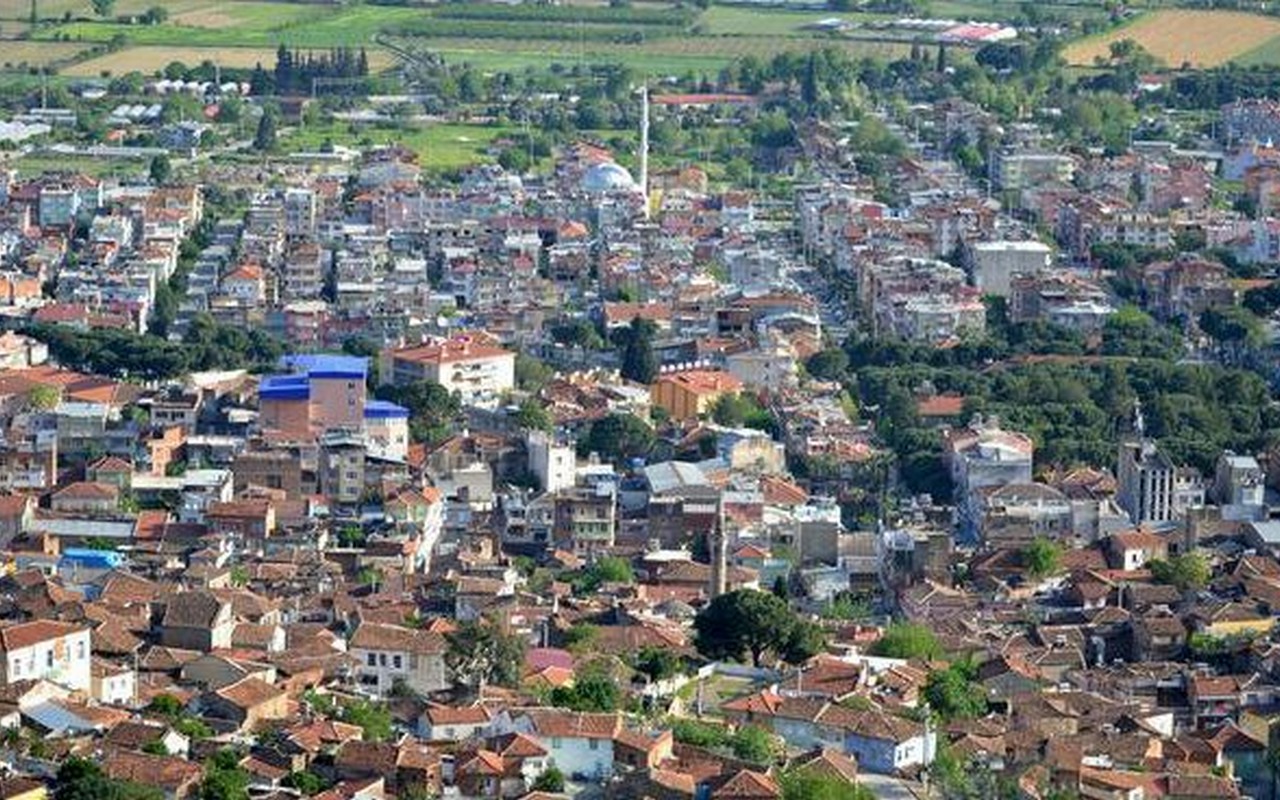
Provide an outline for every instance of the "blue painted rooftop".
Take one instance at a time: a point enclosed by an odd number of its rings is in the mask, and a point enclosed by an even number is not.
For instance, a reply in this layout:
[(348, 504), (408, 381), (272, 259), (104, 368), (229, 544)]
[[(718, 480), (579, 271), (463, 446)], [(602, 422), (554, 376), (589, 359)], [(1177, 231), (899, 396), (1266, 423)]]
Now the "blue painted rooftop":
[(261, 399), (282, 400), (308, 400), (310, 395), (309, 376), (304, 374), (285, 375), (265, 376), (259, 383), (259, 395)]
[(379, 400), (368, 400), (365, 405), (364, 418), (369, 419), (382, 419), (409, 418), (409, 409), (391, 402)]
[(285, 356), (281, 361), (286, 368), (308, 375), (312, 378), (338, 378), (364, 380), (368, 370), (368, 359), (363, 357), (331, 354), (297, 354)]
[(113, 568), (124, 564), (124, 555), (118, 552), (109, 550), (100, 550), (88, 548), (68, 548), (62, 551), (62, 559), (78, 562), (87, 565), (100, 566), (104, 568)]

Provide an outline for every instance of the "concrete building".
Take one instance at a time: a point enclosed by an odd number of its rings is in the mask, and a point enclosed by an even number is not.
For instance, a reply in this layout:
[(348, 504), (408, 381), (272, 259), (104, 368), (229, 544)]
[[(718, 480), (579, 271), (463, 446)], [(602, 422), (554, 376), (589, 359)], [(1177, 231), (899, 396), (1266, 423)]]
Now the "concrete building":
[(541, 489), (546, 492), (553, 493), (572, 487), (575, 482), (576, 457), (572, 445), (558, 440), (553, 436), (541, 431), (530, 431), (526, 438), (529, 471), (538, 478)]
[(1220, 507), (1224, 519), (1237, 520), (1257, 520), (1267, 516), (1264, 498), (1266, 475), (1255, 458), (1227, 452), (1221, 455), (1216, 463), (1213, 497)]
[(50, 620), (36, 620), (13, 625), (0, 629), (0, 647), (3, 651), (3, 682), (7, 685), (20, 681), (33, 680), (48, 680), (75, 691), (89, 692), (92, 684), (90, 644), (90, 630), (84, 626)]
[(1075, 163), (1071, 157), (1054, 153), (1005, 153), (998, 156), (994, 165), (994, 181), (1000, 188), (1008, 190), (1021, 190), (1049, 183), (1069, 184), (1074, 176)]
[(350, 653), (357, 663), (356, 678), (361, 687), (378, 697), (386, 697), (399, 682), (422, 695), (448, 689), (444, 660), (446, 645), (442, 637), (433, 632), (394, 625), (365, 622), (357, 628), (349, 644)]
[(1170, 522), (1182, 516), (1188, 508), (1204, 505), (1204, 486), (1197, 472), (1177, 467), (1166, 453), (1158, 448), (1154, 442), (1144, 437), (1137, 440), (1126, 441), (1121, 445), (1117, 468), (1118, 491), (1117, 502), (1127, 513), (1134, 524)]
[(967, 428), (947, 431), (944, 435), (944, 457), (948, 464), (956, 493), (967, 495), (979, 489), (1017, 483), (1026, 484), (1031, 482), (1034, 444), (1026, 434), (1003, 430), (995, 418), (984, 419), (978, 416)]
[(652, 404), (665, 409), (675, 420), (690, 420), (709, 414), (720, 397), (741, 391), (743, 385), (742, 381), (730, 373), (708, 370), (689, 370), (659, 376), (650, 389)]
[(514, 353), (501, 347), (485, 336), (466, 335), (402, 348), (384, 350), (380, 356), (380, 379), (382, 383), (400, 386), (421, 380), (436, 382), (452, 392), (458, 392), (464, 405), (495, 408), (502, 394), (514, 388)]
[(1010, 296), (1013, 277), (1021, 275), (1035, 275), (1049, 268), (1052, 250), (1046, 245), (1037, 241), (995, 241), (991, 242), (979, 242), (972, 245), (972, 274), (974, 285), (985, 295), (993, 295), (1006, 298)]
[(321, 493), (336, 503), (347, 505), (358, 503), (365, 491), (366, 443), (362, 436), (350, 432), (336, 431), (325, 436), (320, 443), (318, 473)]

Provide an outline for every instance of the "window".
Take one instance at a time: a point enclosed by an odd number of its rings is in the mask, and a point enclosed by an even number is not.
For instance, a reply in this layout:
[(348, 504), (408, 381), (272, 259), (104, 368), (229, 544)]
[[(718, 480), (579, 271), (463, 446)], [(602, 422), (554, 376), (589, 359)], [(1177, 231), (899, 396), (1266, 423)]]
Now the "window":
[(45, 656), (46, 668), (52, 668), (54, 665), (54, 654), (52, 650), (47, 650)]
[(367, 665), (371, 667), (376, 666), (377, 663), (375, 654), (371, 652), (367, 654)]
[(590, 739), (588, 745), (590, 750), (595, 751), (599, 749), (599, 739)]
[(387, 657), (385, 653), (380, 653), (378, 657), (379, 663), (380, 666), (385, 667), (387, 664)]
[(77, 660), (84, 660), (86, 656), (85, 644), (83, 640), (77, 642), (76, 655)]
[(402, 656), (398, 654), (393, 656), (392, 663), (394, 668), (398, 670), (402, 668)]

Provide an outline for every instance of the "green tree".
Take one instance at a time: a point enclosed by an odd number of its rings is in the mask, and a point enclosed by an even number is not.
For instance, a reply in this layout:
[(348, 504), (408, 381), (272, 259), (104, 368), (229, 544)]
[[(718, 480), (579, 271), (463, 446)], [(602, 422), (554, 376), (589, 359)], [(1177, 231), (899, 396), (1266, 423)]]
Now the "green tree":
[(461, 412), (461, 401), (458, 395), (449, 391), (434, 381), (420, 380), (401, 386), (385, 385), (378, 388), (375, 393), (378, 398), (402, 405), (409, 410), (411, 434), (416, 441), (436, 442), (449, 436), (453, 424)]
[(515, 358), (514, 373), (517, 387), (525, 391), (538, 392), (555, 377), (555, 370), (540, 360), (524, 353), (518, 353)]
[(1059, 544), (1043, 537), (1036, 537), (1022, 552), (1023, 562), (1028, 572), (1032, 577), (1037, 579), (1047, 577), (1057, 573), (1061, 569), (1062, 548)]
[(313, 796), (325, 790), (328, 786), (328, 782), (314, 772), (309, 770), (292, 772), (281, 781), (283, 785), (297, 790), (306, 796)]
[(844, 780), (826, 772), (803, 768), (786, 771), (782, 774), (779, 781), (782, 792), (782, 800), (875, 800), (875, 795), (866, 787)]
[(713, 659), (741, 659), (744, 653), (749, 654), (754, 666), (759, 667), (766, 652), (782, 655), (786, 651), (797, 619), (785, 601), (770, 593), (746, 589), (721, 594), (700, 611), (694, 620), (697, 650), (706, 657)]
[(100, 17), (104, 18), (111, 15), (115, 7), (115, 0), (91, 0), (91, 5), (95, 14)]
[(1212, 569), (1206, 557), (1196, 551), (1173, 556), (1166, 560), (1154, 559), (1147, 565), (1155, 581), (1171, 585), (1184, 592), (1199, 590), (1207, 586), (1212, 576)]
[(249, 773), (240, 766), (240, 756), (233, 750), (225, 748), (217, 753), (206, 765), (204, 778), (200, 787), (200, 800), (248, 800), (248, 790), (250, 779)]
[(670, 649), (652, 646), (645, 646), (633, 656), (633, 666), (636, 671), (643, 675), (651, 682), (658, 682), (666, 680), (675, 676), (683, 671), (683, 664), (680, 656)]
[(651, 428), (638, 418), (630, 415), (611, 414), (592, 423), (586, 435), (579, 440), (577, 448), (579, 455), (585, 456), (595, 452), (603, 459), (615, 462), (637, 457), (647, 456), (654, 444), (654, 434)]
[(158, 186), (164, 186), (170, 181), (172, 174), (172, 168), (169, 160), (167, 156), (163, 154), (158, 154), (151, 159), (149, 170), (149, 176), (152, 184)]
[(276, 119), (274, 113), (269, 110), (265, 110), (259, 119), (252, 147), (259, 152), (269, 152), (275, 149), (277, 132), (276, 127)]
[(607, 674), (592, 671), (575, 678), (574, 685), (557, 687), (551, 692), (550, 701), (552, 705), (575, 711), (605, 713), (617, 711), (621, 703), (621, 694), (618, 684)]
[(957, 662), (942, 670), (933, 670), (927, 677), (924, 694), (932, 710), (945, 720), (983, 716), (987, 708), (985, 693), (981, 686), (973, 682), (977, 672), (970, 662)]
[(842, 348), (831, 347), (820, 351), (809, 357), (805, 364), (806, 371), (814, 378), (825, 381), (841, 381), (846, 378), (850, 362), (848, 355)]
[(184, 711), (184, 707), (181, 701), (176, 697), (172, 695), (163, 693), (155, 696), (148, 705), (148, 710), (161, 715), (171, 718), (175, 718), (181, 715)]
[(1215, 307), (1204, 310), (1199, 317), (1199, 324), (1202, 330), (1219, 343), (1243, 347), (1256, 348), (1265, 344), (1266, 334), (1262, 320), (1246, 308), (1238, 306)]
[(521, 404), (515, 416), (516, 422), (522, 429), (529, 430), (551, 431), (554, 426), (551, 415), (536, 397), (528, 397)]
[(782, 650), (779, 655), (783, 660), (791, 664), (801, 664), (825, 651), (827, 642), (827, 634), (821, 626), (807, 620), (797, 619), (793, 624)]
[(531, 787), (531, 791), (537, 792), (556, 793), (560, 793), (564, 791), (565, 785), (565, 776), (558, 768), (553, 765), (545, 770), (536, 778)]
[(362, 728), (364, 741), (376, 742), (385, 741), (391, 738), (393, 731), (392, 718), (389, 710), (384, 705), (367, 700), (361, 699), (347, 702), (343, 707), (342, 714), (343, 721)]
[(942, 648), (930, 627), (917, 623), (902, 622), (889, 625), (881, 637), (872, 647), (872, 652), (876, 655), (884, 657), (906, 659), (933, 660), (942, 655)]
[(780, 749), (777, 737), (766, 729), (756, 725), (745, 725), (737, 729), (729, 741), (734, 757), (757, 764), (768, 764), (775, 759)]
[(525, 641), (517, 634), (505, 633), (490, 621), (467, 620), (459, 623), (457, 629), (445, 635), (448, 648), (445, 655), (445, 663), (454, 679), (477, 695), (485, 685), (494, 684), (513, 687), (519, 682), (524, 661)]
[(61, 398), (59, 390), (52, 386), (41, 384), (32, 388), (28, 394), (27, 399), (28, 404), (33, 410), (44, 411), (51, 410), (57, 406)]
[(652, 383), (657, 373), (657, 364), (652, 349), (652, 338), (655, 328), (652, 322), (636, 317), (632, 321), (624, 338), (620, 372), (623, 378), (644, 384)]
[(590, 650), (598, 638), (599, 634), (598, 626), (585, 622), (576, 622), (565, 631), (563, 637), (563, 646), (574, 653), (584, 653)]

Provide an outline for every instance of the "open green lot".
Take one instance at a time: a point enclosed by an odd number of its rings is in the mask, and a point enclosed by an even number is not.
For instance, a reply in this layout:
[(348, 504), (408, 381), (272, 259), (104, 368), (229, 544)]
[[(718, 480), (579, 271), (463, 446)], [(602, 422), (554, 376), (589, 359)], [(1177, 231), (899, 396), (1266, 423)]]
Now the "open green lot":
[(417, 152), (424, 168), (449, 169), (492, 160), (485, 152), (493, 141), (513, 134), (517, 130), (511, 127), (456, 124), (437, 124), (408, 126), (401, 128), (362, 126), (353, 131), (344, 124), (335, 123), (289, 129), (280, 135), (279, 144), (284, 151), (315, 151), (327, 142), (345, 146), (400, 144)]

